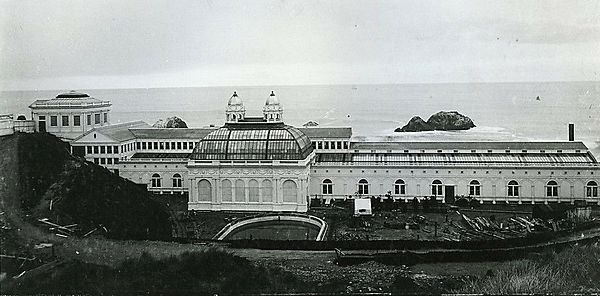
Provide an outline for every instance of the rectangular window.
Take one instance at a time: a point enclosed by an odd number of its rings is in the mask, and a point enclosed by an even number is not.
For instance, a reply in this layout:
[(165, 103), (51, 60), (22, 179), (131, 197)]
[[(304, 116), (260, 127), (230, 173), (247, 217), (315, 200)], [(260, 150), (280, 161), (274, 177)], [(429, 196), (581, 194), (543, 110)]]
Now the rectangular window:
[(50, 124), (51, 126), (55, 126), (59, 125), (57, 123), (57, 116), (50, 116)]
[(61, 119), (62, 125), (63, 126), (69, 126), (69, 116), (62, 116), (62, 121)]
[(119, 153), (119, 151), (118, 146), (113, 146), (113, 150), (115, 154), (118, 153)]
[(99, 164), (99, 159), (98, 158), (94, 158), (94, 162), (95, 164)]
[(189, 142), (189, 149), (194, 149), (194, 145), (193, 142)]
[(167, 150), (170, 150), (170, 142), (166, 142), (166, 146), (165, 144)]
[(119, 163), (119, 159), (117, 158), (113, 158), (113, 162), (114, 164), (118, 164)]
[(337, 149), (342, 149), (342, 143), (343, 142), (339, 141), (337, 143)]
[(113, 159), (111, 158), (107, 158), (107, 164), (110, 164), (108, 165), (112, 164)]
[(106, 165), (106, 159), (104, 158), (100, 158), (100, 164), (104, 165), (105, 163)]
[(154, 142), (153, 144), (154, 150), (158, 150), (158, 142)]
[(94, 146), (94, 154), (98, 154), (99, 152), (99, 147), (98, 146)]
[(108, 115), (106, 112), (103, 114), (104, 116), (103, 115), (104, 123), (107, 123), (108, 121)]
[(100, 114), (98, 113), (96, 114), (94, 114), (94, 123), (96, 124), (100, 124)]
[(324, 149), (329, 149), (329, 142), (326, 141), (324, 144)]
[(188, 143), (187, 142), (183, 142), (183, 149), (186, 150), (188, 149), (187, 146)]
[(344, 142), (344, 149), (348, 149), (348, 142)]
[(139, 149), (137, 150), (141, 149), (141, 143), (140, 142), (136, 142), (136, 149)]
[(41, 116), (40, 114), (39, 119), (40, 120), (45, 121), (46, 119), (46, 117), (45, 116)]
[(73, 117), (74, 121), (73, 119), (73, 125), (76, 126), (81, 126), (80, 117), (79, 115), (74, 115)]
[(145, 150), (146, 148), (146, 142), (141, 142), (141, 147), (143, 148), (140, 148)]
[(112, 146), (107, 146), (107, 152), (108, 154), (112, 154), (113, 153), (112, 150)]
[(177, 149), (180, 150), (182, 149), (182, 143), (181, 142), (177, 142)]
[(100, 152), (101, 154), (105, 154), (106, 152), (105, 146), (100, 146)]
[(87, 154), (92, 154), (92, 146), (86, 146), (87, 152)]
[(87, 123), (88, 126), (91, 125), (91, 116), (89, 113), (87, 116), (87, 121), (86, 119)]

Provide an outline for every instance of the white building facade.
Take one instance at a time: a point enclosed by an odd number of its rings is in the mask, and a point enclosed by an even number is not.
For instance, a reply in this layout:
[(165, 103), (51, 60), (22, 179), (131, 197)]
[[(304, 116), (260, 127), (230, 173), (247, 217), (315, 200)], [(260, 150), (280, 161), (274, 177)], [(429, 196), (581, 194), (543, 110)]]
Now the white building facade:
[(94, 127), (72, 141), (73, 153), (101, 165), (138, 184), (145, 184), (150, 191), (161, 194), (187, 194), (189, 210), (218, 211), (307, 211), (310, 199), (342, 199), (368, 197), (377, 197), (409, 200), (435, 197), (438, 201), (451, 203), (461, 199), (490, 203), (572, 203), (577, 201), (599, 204), (600, 164), (583, 143), (571, 141), (557, 142), (375, 142), (353, 141), (351, 127), (318, 127), (296, 128), (283, 123), (283, 108), (273, 92), (267, 97), (261, 118), (247, 116), (242, 98), (235, 93), (229, 98), (225, 113), (225, 124), (219, 128), (195, 128), (177, 129), (151, 128), (143, 122), (136, 122)]
[(93, 128), (110, 125), (110, 109), (112, 104), (108, 101), (101, 100), (91, 97), (87, 94), (73, 91), (60, 94), (51, 99), (39, 99), (33, 102), (30, 106), (32, 119), (35, 123), (36, 131), (41, 132), (48, 132), (53, 134), (65, 141), (70, 141), (74, 139)]

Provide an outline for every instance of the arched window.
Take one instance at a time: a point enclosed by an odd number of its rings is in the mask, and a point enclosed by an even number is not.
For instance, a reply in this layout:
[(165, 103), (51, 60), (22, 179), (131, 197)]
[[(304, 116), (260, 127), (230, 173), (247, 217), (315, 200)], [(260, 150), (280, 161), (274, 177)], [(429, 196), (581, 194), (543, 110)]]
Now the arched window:
[(332, 195), (333, 193), (333, 184), (331, 180), (329, 179), (325, 179), (322, 183), (322, 194), (325, 195)]
[(286, 202), (296, 202), (297, 200), (297, 186), (295, 182), (291, 180), (286, 180), (283, 184), (283, 201)]
[(361, 195), (365, 194), (369, 194), (369, 184), (367, 180), (363, 179), (361, 179), (358, 183), (358, 194)]
[(252, 179), (248, 182), (249, 192), (249, 202), (259, 202), (259, 185), (258, 181)]
[(589, 181), (586, 185), (586, 197), (598, 197), (598, 184), (594, 181)]
[(469, 184), (469, 195), (472, 196), (480, 196), (481, 194), (481, 187), (480, 182), (476, 180), (472, 180)]
[(399, 179), (395, 181), (394, 186), (394, 193), (397, 195), (402, 195), (406, 194), (406, 186), (404, 181), (400, 179)]
[(198, 182), (198, 200), (201, 201), (211, 201), (212, 193), (211, 183), (208, 180), (204, 179)]
[(443, 183), (439, 180), (434, 180), (432, 183), (432, 195), (436, 196), (440, 196), (443, 195)]
[(156, 187), (161, 187), (161, 178), (159, 174), (156, 173), (152, 175), (151, 182), (151, 187), (158, 188)]
[(546, 186), (546, 196), (549, 197), (557, 197), (558, 195), (559, 186), (556, 181), (552, 181), (549, 181)]
[(245, 184), (243, 180), (239, 179), (235, 181), (235, 201), (238, 202), (245, 202)]
[(231, 202), (233, 197), (232, 194), (232, 183), (230, 180), (226, 179), (221, 182), (222, 184), (222, 200), (226, 202)]
[(174, 188), (178, 188), (182, 187), (182, 178), (180, 174), (177, 173), (173, 175), (172, 182)]
[(507, 192), (509, 197), (518, 197), (519, 195), (519, 185), (517, 181), (513, 180), (511, 180), (508, 184), (507, 188), (508, 192)]
[(269, 180), (263, 180), (262, 183), (262, 198), (263, 202), (271, 202), (273, 201), (272, 186), (272, 182)]

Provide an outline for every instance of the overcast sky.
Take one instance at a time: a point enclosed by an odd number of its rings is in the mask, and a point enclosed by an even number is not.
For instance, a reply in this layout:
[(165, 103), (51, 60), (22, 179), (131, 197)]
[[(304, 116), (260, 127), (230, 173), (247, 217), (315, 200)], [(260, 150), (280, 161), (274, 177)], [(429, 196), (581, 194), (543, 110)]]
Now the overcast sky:
[(600, 80), (600, 1), (522, 1), (240, 1), (90, 1), (52, 1), (0, 0), (0, 89), (62, 89), (192, 86), (331, 84), (451, 82), (545, 81)]

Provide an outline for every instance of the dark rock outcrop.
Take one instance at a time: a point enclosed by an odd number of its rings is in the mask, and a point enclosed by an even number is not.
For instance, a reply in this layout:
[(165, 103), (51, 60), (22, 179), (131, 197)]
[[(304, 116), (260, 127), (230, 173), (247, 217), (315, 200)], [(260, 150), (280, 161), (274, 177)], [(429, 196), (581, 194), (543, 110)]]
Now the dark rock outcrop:
[(160, 119), (155, 123), (154, 123), (152, 127), (161, 128), (186, 128), (188, 127), (185, 121), (184, 121), (180, 118), (176, 116), (172, 116), (174, 117), (170, 117), (165, 120)]
[(312, 127), (320, 125), (317, 122), (313, 121), (310, 121), (306, 122), (304, 125), (303, 123), (303, 127)]
[(475, 126), (472, 120), (468, 117), (461, 114), (456, 111), (440, 111), (440, 112), (433, 114), (426, 122), (418, 116), (414, 116), (406, 125), (401, 128), (397, 128), (394, 132), (414, 132), (438, 130), (446, 131), (453, 130), (467, 130)]
[(394, 132), (409, 132), (428, 131), (433, 130), (426, 121), (424, 121), (421, 117), (417, 116), (415, 116), (411, 118), (411, 119), (406, 125), (401, 128), (397, 128)]

